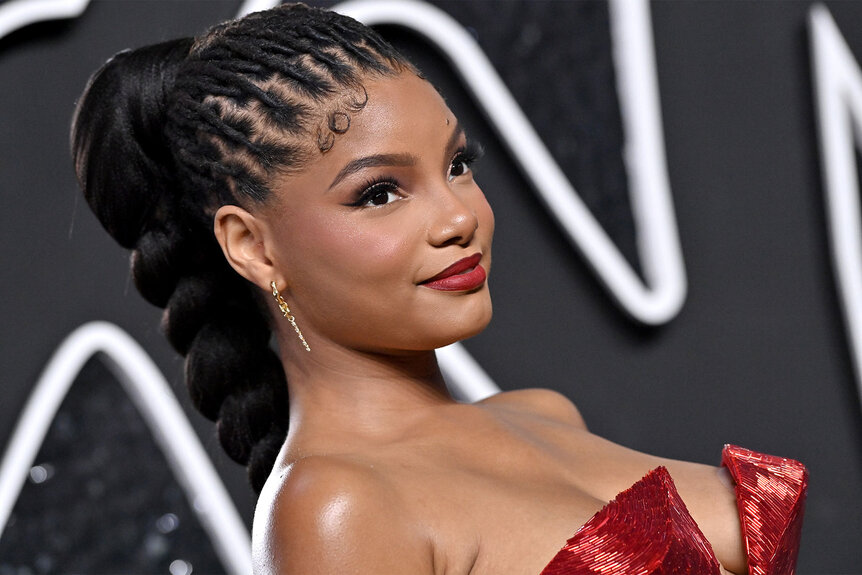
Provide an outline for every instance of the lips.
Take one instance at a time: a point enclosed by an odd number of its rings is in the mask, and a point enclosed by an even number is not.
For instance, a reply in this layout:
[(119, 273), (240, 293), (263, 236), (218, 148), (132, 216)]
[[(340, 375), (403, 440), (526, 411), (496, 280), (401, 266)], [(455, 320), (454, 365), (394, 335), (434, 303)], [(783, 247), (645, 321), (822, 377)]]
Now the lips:
[(468, 291), (480, 287), (485, 281), (487, 276), (484, 268), (479, 263), (483, 255), (477, 253), (454, 263), (435, 276), (419, 284), (432, 289), (443, 291)]

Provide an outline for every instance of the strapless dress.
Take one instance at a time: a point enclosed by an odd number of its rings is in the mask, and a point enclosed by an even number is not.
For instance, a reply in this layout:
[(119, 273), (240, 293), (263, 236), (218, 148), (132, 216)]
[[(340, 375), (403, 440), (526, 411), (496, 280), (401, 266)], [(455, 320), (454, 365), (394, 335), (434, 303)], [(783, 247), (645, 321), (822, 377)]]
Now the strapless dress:
[[(544, 569), (540, 575), (668, 575), (673, 574), (720, 575), (720, 566), (712, 548), (687, 510), (666, 468), (660, 466), (616, 497), (579, 529)], [(758, 453), (736, 446), (726, 445), (721, 460), (733, 479), (750, 575), (794, 575), (797, 558), (808, 479), (807, 469), (797, 461)]]

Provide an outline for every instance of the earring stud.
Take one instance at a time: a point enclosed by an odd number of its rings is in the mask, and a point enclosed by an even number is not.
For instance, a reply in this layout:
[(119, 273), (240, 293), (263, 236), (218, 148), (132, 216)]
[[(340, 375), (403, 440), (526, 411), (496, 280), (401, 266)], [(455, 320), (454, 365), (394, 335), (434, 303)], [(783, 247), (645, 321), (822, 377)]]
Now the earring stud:
[(271, 281), (272, 294), (276, 301), (279, 308), (283, 315), (290, 323), (294, 329), (306, 351), (311, 351), (310, 347), (304, 337), (293, 316), (287, 303), (278, 291), (276, 281)]

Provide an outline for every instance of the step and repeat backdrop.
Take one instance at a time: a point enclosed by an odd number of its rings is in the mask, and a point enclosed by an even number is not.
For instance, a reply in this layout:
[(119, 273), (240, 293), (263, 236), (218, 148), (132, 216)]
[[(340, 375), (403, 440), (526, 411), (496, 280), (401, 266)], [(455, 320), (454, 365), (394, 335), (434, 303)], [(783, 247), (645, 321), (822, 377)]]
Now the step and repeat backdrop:
[[(491, 285), (496, 316), (486, 332), (440, 355), (454, 392), (468, 399), (499, 389), (548, 386), (572, 397), (594, 432), (626, 446), (663, 456), (717, 464), (724, 442), (803, 460), (812, 473), (799, 568), (801, 574), (859, 574), (862, 543), (862, 242), (857, 143), (862, 131), (862, 2), (696, 2), (501, 0), (387, 2), (365, 0), (332, 6), (374, 25), (415, 60), (486, 152), (476, 174), (498, 217)], [(68, 150), (68, 130), (74, 104), (91, 72), (118, 50), (201, 32), (210, 25), (275, 2), (167, 0), (103, 1), (6, 0), (0, 3), (0, 375), (0, 575), (47, 573), (247, 573), (248, 534), (255, 501), (242, 469), (221, 453), (212, 426), (190, 407), (182, 381), (182, 364), (158, 331), (160, 311), (142, 301), (129, 280), (128, 255), (103, 232), (77, 191)]]

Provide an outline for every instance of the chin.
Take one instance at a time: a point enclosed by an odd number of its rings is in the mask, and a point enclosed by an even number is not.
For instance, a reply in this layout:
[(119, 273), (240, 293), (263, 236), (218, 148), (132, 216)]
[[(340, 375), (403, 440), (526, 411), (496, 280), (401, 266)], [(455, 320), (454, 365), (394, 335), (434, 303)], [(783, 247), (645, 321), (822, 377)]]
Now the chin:
[(474, 329), (471, 330), (459, 339), (465, 339), (473, 337), (484, 331), (490, 323), (493, 313), (490, 302), (485, 312), (479, 321), (475, 322)]
[(473, 309), (467, 310), (447, 322), (447, 334), (440, 344), (435, 346), (435, 348), (443, 347), (459, 341), (471, 338), (481, 333), (489, 324), (492, 318), (493, 312), (492, 306), (489, 297), (487, 301), (482, 303), (484, 304)]

